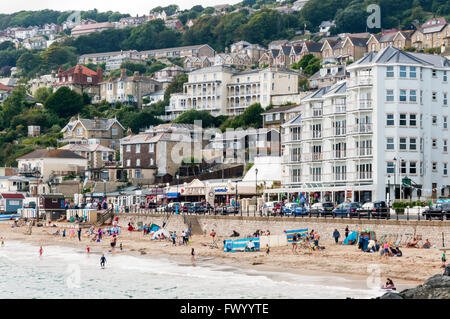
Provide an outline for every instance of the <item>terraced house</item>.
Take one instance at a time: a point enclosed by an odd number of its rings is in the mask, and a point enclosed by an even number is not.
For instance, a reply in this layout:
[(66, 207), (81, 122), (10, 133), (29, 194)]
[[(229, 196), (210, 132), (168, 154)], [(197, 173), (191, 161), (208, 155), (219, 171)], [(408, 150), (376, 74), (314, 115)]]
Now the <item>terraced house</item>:
[(136, 103), (138, 107), (142, 107), (142, 100), (143, 96), (158, 91), (162, 89), (162, 84), (159, 82), (154, 80), (150, 77), (142, 76), (136, 71), (133, 76), (127, 76), (125, 68), (121, 72), (120, 78), (110, 78), (106, 81), (103, 81), (100, 85), (100, 98), (112, 104), (119, 102), (126, 104)]

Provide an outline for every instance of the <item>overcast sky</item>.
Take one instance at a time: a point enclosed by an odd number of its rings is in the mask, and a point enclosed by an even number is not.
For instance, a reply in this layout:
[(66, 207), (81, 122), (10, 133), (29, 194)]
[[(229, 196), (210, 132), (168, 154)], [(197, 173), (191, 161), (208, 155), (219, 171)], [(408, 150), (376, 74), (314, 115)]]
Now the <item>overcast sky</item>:
[(166, 6), (170, 4), (176, 4), (182, 9), (190, 9), (192, 6), (200, 4), (204, 7), (227, 3), (232, 4), (240, 2), (240, 0), (37, 0), (23, 0), (3, 1), (0, 7), (0, 13), (11, 13), (23, 10), (35, 10), (50, 9), (59, 11), (74, 10), (90, 10), (95, 8), (102, 12), (111, 10), (112, 11), (118, 11), (122, 13), (128, 13), (132, 15), (140, 14), (139, 15), (147, 14), (153, 8), (159, 6)]

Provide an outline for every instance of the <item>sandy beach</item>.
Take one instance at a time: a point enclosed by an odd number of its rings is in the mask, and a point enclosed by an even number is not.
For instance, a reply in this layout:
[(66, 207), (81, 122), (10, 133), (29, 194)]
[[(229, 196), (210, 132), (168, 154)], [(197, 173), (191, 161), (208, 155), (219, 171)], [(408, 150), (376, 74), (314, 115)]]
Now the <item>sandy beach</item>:
[[(290, 246), (271, 248), (269, 256), (264, 252), (225, 253), (222, 248), (222, 237), (217, 238), (220, 249), (212, 248), (203, 245), (211, 242), (211, 238), (207, 236), (192, 235), (190, 246), (173, 246), (171, 242), (151, 240), (141, 232), (125, 232), (119, 236), (114, 254), (127, 254), (146, 257), (164, 257), (178, 262), (191, 263), (191, 248), (195, 249), (196, 259), (211, 258), (211, 262), (221, 265), (230, 265), (241, 268), (275, 272), (287, 272), (304, 275), (339, 276), (350, 279), (366, 280), (374, 271), (378, 271), (383, 281), (388, 277), (392, 278), (395, 283), (401, 283), (409, 285), (420, 284), (429, 277), (442, 272), (440, 259), (442, 252), (435, 248), (428, 249), (402, 248), (403, 257), (382, 257), (377, 253), (363, 253), (355, 246), (339, 245), (322, 239), (319, 245), (327, 247), (323, 250), (310, 252), (298, 250), (298, 254), (293, 254)], [(26, 226), (12, 228), (9, 222), (2, 222), (0, 226), (0, 237), (4, 237), (6, 245), (9, 240), (28, 242), (37, 246), (42, 245), (45, 252), (45, 246), (53, 245), (74, 247), (86, 252), (86, 244), (90, 247), (91, 253), (110, 252), (109, 236), (105, 236), (101, 243), (91, 241), (86, 229), (83, 229), (82, 240), (78, 240), (77, 235), (70, 239), (68, 231), (66, 237), (52, 235), (59, 228), (53, 227), (33, 227), (32, 235), (25, 235)], [(123, 246), (122, 252), (118, 247), (121, 242)]]

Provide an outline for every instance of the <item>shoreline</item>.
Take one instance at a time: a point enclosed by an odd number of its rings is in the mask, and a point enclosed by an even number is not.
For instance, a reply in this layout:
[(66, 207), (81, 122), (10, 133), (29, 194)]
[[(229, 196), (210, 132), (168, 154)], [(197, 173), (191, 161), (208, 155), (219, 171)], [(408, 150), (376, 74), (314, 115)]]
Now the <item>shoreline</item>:
[[(364, 285), (371, 275), (367, 270), (374, 267), (383, 284), (386, 277), (392, 278), (396, 284), (398, 291), (416, 286), (433, 275), (442, 272), (438, 260), (439, 254), (437, 249), (425, 249), (403, 248), (404, 256), (400, 258), (394, 257), (384, 258), (376, 254), (363, 253), (354, 246), (336, 245), (330, 242), (320, 241), (327, 248), (323, 251), (301, 252), (296, 255), (292, 254), (290, 246), (272, 248), (269, 256), (264, 252), (240, 253), (226, 253), (221, 249), (213, 249), (201, 245), (211, 242), (209, 236), (193, 236), (191, 245), (174, 247), (167, 241), (152, 241), (140, 232), (129, 233), (125, 231), (118, 239), (114, 255), (124, 254), (136, 257), (159, 258), (182, 264), (191, 263), (190, 252), (193, 247), (196, 252), (196, 266), (211, 264), (218, 266), (231, 267), (247, 272), (255, 271), (276, 277), (280, 275), (296, 275), (310, 277), (315, 280), (322, 278), (335, 278), (337, 283), (328, 282), (328, 284), (338, 286), (347, 285), (351, 287), (368, 288)], [(5, 245), (9, 240), (30, 243), (36, 246), (43, 245), (45, 255), (45, 246), (58, 246), (78, 248), (85, 252), (88, 244), (93, 254), (110, 252), (109, 236), (105, 236), (101, 243), (91, 242), (83, 230), (81, 243), (76, 236), (73, 238), (51, 235), (58, 227), (33, 227), (32, 235), (24, 235), (25, 227), (11, 228), (9, 223), (0, 223), (0, 237), (5, 238)], [(119, 244), (122, 243), (124, 250), (120, 251)], [(222, 239), (216, 238), (220, 244)]]

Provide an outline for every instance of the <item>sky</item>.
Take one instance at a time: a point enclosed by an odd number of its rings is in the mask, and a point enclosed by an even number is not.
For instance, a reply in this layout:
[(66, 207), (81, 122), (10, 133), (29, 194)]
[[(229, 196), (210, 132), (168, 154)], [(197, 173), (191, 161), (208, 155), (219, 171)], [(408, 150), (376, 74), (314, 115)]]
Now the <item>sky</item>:
[(5, 1), (0, 7), (0, 13), (11, 13), (23, 10), (34, 10), (50, 9), (58, 11), (75, 10), (90, 10), (96, 8), (99, 12), (110, 11), (116, 11), (133, 15), (140, 14), (138, 15), (148, 14), (151, 9), (158, 6), (166, 6), (170, 4), (177, 4), (182, 9), (189, 9), (194, 6), (199, 4), (205, 7), (228, 3), (233, 4), (240, 2), (240, 0), (155, 0), (75, 0), (38, 0), (15, 0), (11, 1)]

